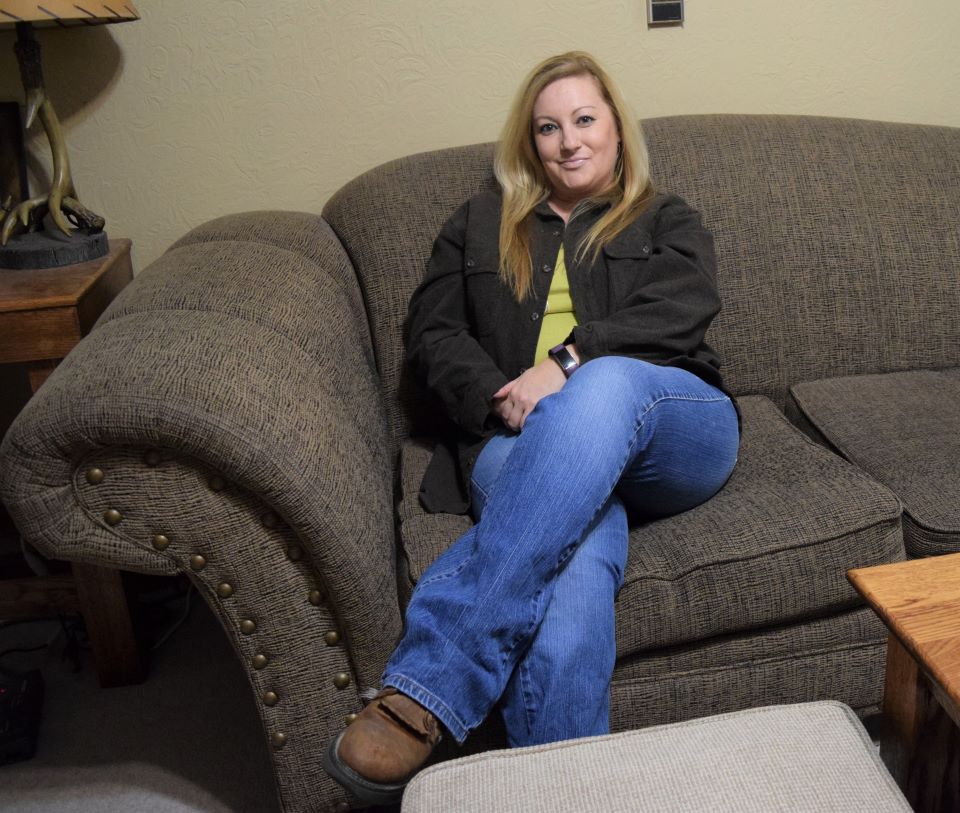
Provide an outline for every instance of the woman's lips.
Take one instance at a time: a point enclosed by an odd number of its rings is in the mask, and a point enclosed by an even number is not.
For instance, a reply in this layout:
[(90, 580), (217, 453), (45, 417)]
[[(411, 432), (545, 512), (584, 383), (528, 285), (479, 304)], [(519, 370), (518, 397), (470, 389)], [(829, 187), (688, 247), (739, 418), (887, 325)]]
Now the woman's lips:
[(586, 157), (581, 157), (579, 158), (568, 159), (559, 162), (562, 167), (566, 169), (576, 169), (583, 165), (587, 159)]

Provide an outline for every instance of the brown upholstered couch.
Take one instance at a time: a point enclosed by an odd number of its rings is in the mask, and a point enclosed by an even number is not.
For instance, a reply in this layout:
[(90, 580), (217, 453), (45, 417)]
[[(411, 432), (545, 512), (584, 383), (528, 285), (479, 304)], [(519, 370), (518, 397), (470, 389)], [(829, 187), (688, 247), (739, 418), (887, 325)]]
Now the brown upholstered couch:
[[(463, 517), (423, 514), (416, 497), (430, 442), (408, 438), (430, 432), (431, 410), (402, 369), (401, 322), (440, 224), (464, 198), (492, 184), (490, 144), (407, 157), (375, 169), (349, 183), (316, 215), (267, 211), (221, 218), (192, 231), (135, 279), (25, 409), (2, 443), (0, 491), (26, 538), (47, 555), (154, 573), (186, 573), (214, 610), (247, 668), (287, 811), (342, 809), (347, 799), (320, 769), (320, 751), (377, 680), (401, 628), (402, 606), (418, 574), (469, 522)], [(881, 694), (885, 634), (845, 581), (847, 568), (918, 555), (960, 548), (960, 130), (837, 119), (764, 116), (695, 116), (645, 121), (655, 181), (695, 203), (716, 235), (724, 309), (710, 332), (745, 418), (738, 470), (719, 496), (691, 512), (635, 529), (619, 607), (618, 664), (612, 690), (615, 731), (762, 704), (833, 697), (863, 711), (875, 707)], [(106, 473), (96, 486), (84, 476), (92, 466)], [(108, 508), (122, 513), (118, 525), (104, 522)]]

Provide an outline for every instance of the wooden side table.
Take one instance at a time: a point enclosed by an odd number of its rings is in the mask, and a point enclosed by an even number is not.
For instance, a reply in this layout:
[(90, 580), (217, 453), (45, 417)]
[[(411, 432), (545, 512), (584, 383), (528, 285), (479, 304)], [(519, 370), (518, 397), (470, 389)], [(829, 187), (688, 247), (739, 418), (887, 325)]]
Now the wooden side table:
[[(111, 240), (109, 254), (97, 260), (58, 268), (21, 271), (0, 271), (0, 364), (18, 363), (26, 365), (32, 392), (36, 392), (59, 363), (90, 329), (108, 304), (132, 278), (131, 240)], [(146, 663), (136, 643), (130, 611), (119, 571), (73, 562), (71, 575), (0, 580), (0, 618), (9, 619), (66, 611), (78, 611), (84, 616), (100, 684), (104, 687), (126, 685), (144, 680)]]
[(850, 581), (888, 626), (889, 633), (883, 706), (886, 728), (881, 743), (881, 755), (916, 811), (960, 811), (960, 553), (852, 570), (847, 574)]

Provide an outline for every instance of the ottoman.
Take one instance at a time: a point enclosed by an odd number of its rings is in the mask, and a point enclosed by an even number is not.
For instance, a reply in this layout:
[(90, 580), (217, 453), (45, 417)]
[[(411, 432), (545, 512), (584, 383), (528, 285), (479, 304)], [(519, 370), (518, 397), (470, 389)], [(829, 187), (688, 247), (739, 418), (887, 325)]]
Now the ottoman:
[(402, 813), (480, 813), (517, 811), (551, 813), (610, 813), (614, 811), (737, 811), (870, 811), (876, 813), (912, 810), (880, 760), (870, 738), (851, 709), (841, 703), (826, 701), (791, 705), (763, 707), (640, 730), (512, 750), (494, 751), (441, 763), (422, 771), (411, 781), (403, 797)]

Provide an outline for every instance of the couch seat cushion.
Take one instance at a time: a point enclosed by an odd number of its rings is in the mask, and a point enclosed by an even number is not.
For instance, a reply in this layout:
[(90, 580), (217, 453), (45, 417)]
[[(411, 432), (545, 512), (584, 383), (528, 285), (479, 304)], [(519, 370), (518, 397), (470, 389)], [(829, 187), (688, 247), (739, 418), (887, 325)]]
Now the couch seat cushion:
[(913, 556), (927, 556), (960, 551), (960, 368), (935, 371), (929, 370), (835, 378), (798, 384), (790, 390), (807, 430), (892, 490), (903, 503), (903, 532), (907, 551)]
[[(860, 605), (859, 599), (844, 577), (848, 568), (903, 559), (899, 503), (893, 495), (856, 468), (809, 439), (789, 423), (770, 400), (762, 397), (739, 398), (743, 419), (743, 434), (738, 466), (723, 490), (707, 503), (678, 515), (633, 528), (625, 582), (618, 599), (618, 656), (727, 634), (827, 615)], [(470, 525), (466, 517), (424, 514), (417, 500), (419, 482), (431, 454), (422, 442), (409, 441), (402, 452), (401, 536), (412, 580), (416, 580), (431, 561)]]

